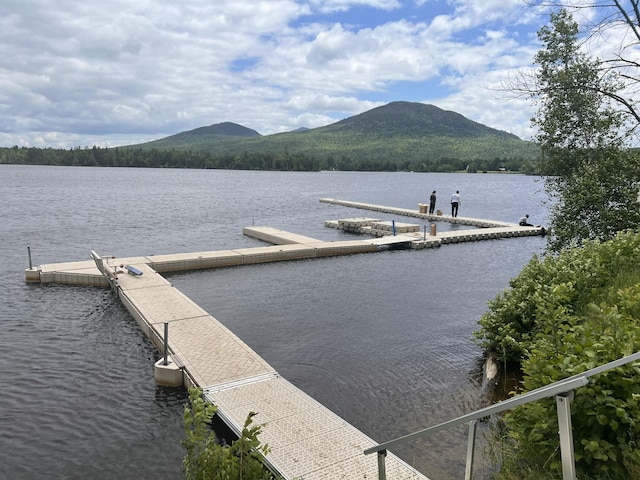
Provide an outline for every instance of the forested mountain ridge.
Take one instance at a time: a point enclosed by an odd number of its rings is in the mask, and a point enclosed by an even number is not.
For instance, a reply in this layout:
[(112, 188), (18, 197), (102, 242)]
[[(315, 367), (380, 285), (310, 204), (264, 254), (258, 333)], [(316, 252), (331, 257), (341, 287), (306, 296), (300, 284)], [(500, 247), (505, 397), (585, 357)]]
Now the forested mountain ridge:
[(470, 120), (455, 112), (443, 110), (435, 106), (426, 104), (397, 101), (342, 120), (330, 125), (316, 129), (331, 132), (355, 132), (374, 135), (393, 136), (422, 136), (433, 137), (442, 136), (458, 138), (493, 136), (515, 140), (521, 140), (516, 136), (506, 132), (494, 129)]
[(457, 113), (443, 110), (432, 105), (408, 102), (394, 102), (322, 127), (262, 136), (256, 131), (238, 124), (227, 122), (194, 129), (149, 142), (119, 147), (65, 150), (41, 149), (0, 149), (0, 163), (201, 168), (284, 170), (449, 171), (479, 171), (503, 169), (533, 173), (539, 153), (538, 147), (511, 134), (477, 123)]
[(223, 122), (223, 123), (197, 128), (193, 130), (183, 132), (157, 140), (138, 145), (132, 147), (172, 148), (182, 145), (186, 145), (206, 143), (214, 143), (227, 140), (234, 140), (240, 137), (257, 137), (261, 136), (258, 132), (238, 124), (230, 122)]
[[(528, 161), (536, 159), (539, 151), (534, 144), (523, 140), (512, 134), (492, 128), (470, 120), (460, 114), (421, 103), (397, 101), (322, 127), (263, 136), (254, 131), (236, 124), (226, 123), (192, 130), (151, 142), (130, 146), (126, 148), (161, 148), (195, 152), (206, 152), (215, 157), (242, 155), (302, 155), (331, 162), (344, 159), (354, 163), (365, 162), (370, 164), (389, 165), (429, 164), (456, 161), (468, 164), (475, 161), (487, 161), (497, 159)], [(229, 125), (235, 125), (235, 131), (230, 130)], [(223, 136), (220, 130), (226, 125)]]

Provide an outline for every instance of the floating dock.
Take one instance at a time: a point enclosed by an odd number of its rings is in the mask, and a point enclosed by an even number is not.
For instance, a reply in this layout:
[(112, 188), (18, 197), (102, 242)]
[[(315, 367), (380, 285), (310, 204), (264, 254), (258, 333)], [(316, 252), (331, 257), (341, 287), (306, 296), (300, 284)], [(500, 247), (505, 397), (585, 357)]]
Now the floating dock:
[[(102, 258), (93, 252), (94, 260), (41, 266), (26, 272), (26, 280), (79, 285), (111, 286), (136, 322), (159, 351), (163, 352), (165, 323), (168, 333), (168, 361), (165, 366), (163, 358), (156, 363), (156, 377), (179, 378), (178, 385), (202, 387), (206, 399), (219, 408), (217, 414), (239, 436), (249, 412), (258, 412), (253, 418), (255, 424), (264, 424), (260, 440), (269, 445), (270, 451), (264, 460), (266, 464), (285, 479), (325, 480), (341, 478), (356, 479), (377, 478), (377, 456), (365, 456), (364, 451), (378, 443), (351, 425), (279, 375), (276, 370), (222, 324), (177, 289), (156, 270), (173, 271), (288, 260), (377, 251), (376, 244), (357, 242), (330, 242), (326, 245), (308, 245), (288, 244), (226, 252), (217, 256), (214, 252), (126, 258)], [(386, 461), (387, 478), (403, 480), (428, 478), (390, 452)], [(292, 235), (289, 239), (301, 240), (300, 236)]]
[[(327, 222), (327, 226), (370, 234), (368, 238), (338, 242), (326, 242), (268, 227), (246, 227), (242, 233), (272, 244), (268, 246), (232, 250), (120, 258), (100, 256), (92, 251), (92, 260), (45, 265), (25, 270), (26, 281), (32, 282), (111, 287), (147, 336), (160, 352), (164, 351), (166, 338), (167, 363), (162, 359), (156, 363), (156, 377), (177, 379), (176, 384), (201, 387), (207, 399), (218, 407), (218, 415), (239, 435), (249, 412), (258, 412), (253, 421), (264, 425), (261, 441), (269, 445), (270, 451), (265, 460), (267, 465), (286, 479), (303, 478), (307, 480), (336, 479), (372, 479), (378, 476), (377, 457), (364, 455), (364, 451), (377, 443), (280, 376), (276, 370), (222, 324), (174, 287), (160, 274), (169, 272), (376, 252), (385, 247), (401, 244), (412, 248), (511, 236), (540, 235), (538, 228), (461, 218), (453, 223), (472, 223), (475, 229), (465, 231), (422, 234), (412, 226), (382, 220), (354, 222), (350, 220)], [(390, 480), (421, 479), (427, 478), (390, 452), (386, 460), (386, 475)], [(439, 220), (443, 218), (408, 210), (324, 199), (320, 201), (383, 212)], [(381, 226), (382, 235), (370, 231), (374, 222)]]
[[(507, 222), (466, 217), (454, 217), (442, 215), (423, 213), (418, 210), (407, 209), (333, 199), (323, 198), (319, 202), (401, 216), (412, 217), (433, 222), (429, 231), (420, 232), (420, 225), (394, 222), (393, 220), (384, 220), (379, 218), (361, 217), (326, 221), (324, 226), (359, 234), (380, 237), (394, 236), (401, 237), (410, 244), (410, 248), (417, 249), (430, 248), (446, 244), (515, 237), (546, 235), (546, 230), (542, 227), (529, 227)], [(444, 222), (473, 227), (466, 230), (461, 230), (437, 232), (437, 222)], [(377, 244), (384, 245), (385, 241), (383, 240)], [(393, 240), (387, 240), (386, 243), (392, 244)]]
[(319, 203), (324, 203), (378, 212), (411, 217), (434, 221), (443, 221), (455, 224), (459, 224), (473, 226), (482, 228), (499, 227), (506, 227), (519, 226), (516, 224), (492, 220), (481, 219), (465, 217), (453, 217), (446, 215), (431, 214), (420, 212), (420, 209), (416, 210), (378, 205), (351, 201), (327, 198), (321, 198)]
[[(136, 264), (142, 275), (120, 273), (115, 283), (118, 296), (139, 325), (161, 352), (163, 347), (163, 327), (168, 322), (170, 360), (183, 376), (183, 382), (188, 386), (202, 387), (207, 399), (218, 407), (218, 416), (239, 435), (250, 412), (257, 412), (254, 418), (255, 424), (265, 424), (260, 439), (271, 448), (265, 462), (286, 479), (376, 478), (377, 472), (377, 459), (373, 456), (364, 456), (364, 449), (377, 445), (374, 441), (280, 376), (276, 370), (222, 324), (192, 301), (146, 264)], [(397, 457), (391, 455), (387, 460), (390, 479), (413, 479), (426, 478)]]

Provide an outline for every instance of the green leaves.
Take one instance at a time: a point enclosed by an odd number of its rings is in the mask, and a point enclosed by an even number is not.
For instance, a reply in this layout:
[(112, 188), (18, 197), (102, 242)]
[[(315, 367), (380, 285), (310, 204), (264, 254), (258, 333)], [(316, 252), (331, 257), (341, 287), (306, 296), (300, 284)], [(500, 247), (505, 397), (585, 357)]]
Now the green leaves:
[(539, 129), (535, 139), (540, 144), (542, 155), (541, 170), (545, 176), (545, 190), (555, 202), (551, 211), (550, 233), (547, 246), (551, 252), (557, 252), (587, 240), (613, 238), (617, 232), (635, 227), (640, 221), (640, 204), (636, 201), (640, 182), (640, 164), (636, 151), (623, 148), (623, 139), (620, 133), (624, 122), (624, 114), (615, 108), (622, 97), (618, 94), (621, 84), (609, 68), (597, 59), (589, 58), (583, 53), (578, 36), (578, 25), (565, 9), (551, 14), (550, 25), (543, 27), (538, 34), (543, 47), (534, 58), (539, 67), (536, 77), (538, 87), (530, 95), (539, 106), (533, 125)]
[[(640, 316), (640, 293), (632, 288), (622, 297), (617, 297), (617, 302), (606, 307), (596, 306), (597, 302), (614, 294), (615, 290), (636, 279), (636, 265), (640, 264), (640, 236), (631, 232), (619, 233), (613, 240), (607, 242), (593, 241), (584, 243), (582, 247), (576, 247), (562, 252), (556, 256), (534, 257), (510, 283), (510, 287), (488, 303), (488, 310), (479, 321), (480, 329), (473, 334), (477, 342), (485, 349), (494, 351), (500, 360), (519, 363), (523, 361), (541, 336), (549, 340), (560, 340), (559, 333), (567, 334), (575, 323), (582, 321), (580, 316), (596, 315), (601, 319), (596, 323), (600, 328), (597, 333), (596, 339), (608, 334), (605, 327), (619, 321), (619, 308), (623, 307), (635, 317)], [(628, 341), (625, 331), (616, 331), (611, 333), (616, 341), (616, 352)], [(586, 349), (585, 355), (592, 355), (584, 339), (580, 348)]]
[[(490, 310), (480, 320), (481, 329), (476, 334), (479, 344), (493, 350), (504, 360), (520, 363), (523, 374), (522, 390), (529, 391), (609, 362), (640, 350), (640, 233), (622, 232), (609, 241), (589, 241), (553, 256), (534, 257), (511, 282), (511, 288), (489, 303)], [(592, 377), (589, 384), (575, 391), (575, 397), (571, 405), (577, 471), (592, 478), (621, 479), (635, 478), (633, 473), (640, 472), (640, 364), (636, 363)], [(537, 402), (520, 407), (504, 417), (509, 436), (515, 443), (516, 462), (503, 466), (517, 472), (544, 471), (559, 476), (561, 465), (559, 457), (557, 414), (553, 400)]]
[(262, 457), (267, 454), (269, 450), (267, 445), (262, 445), (258, 438), (264, 425), (253, 425), (253, 418), (256, 412), (250, 412), (245, 421), (241, 436), (230, 446), (223, 445), (218, 442), (210, 425), (217, 408), (206, 401), (202, 395), (202, 389), (190, 389), (189, 396), (190, 405), (185, 405), (184, 414), (185, 435), (183, 442), (186, 452), (183, 462), (183, 470), (188, 480), (271, 480), (275, 478), (266, 468), (262, 462)]

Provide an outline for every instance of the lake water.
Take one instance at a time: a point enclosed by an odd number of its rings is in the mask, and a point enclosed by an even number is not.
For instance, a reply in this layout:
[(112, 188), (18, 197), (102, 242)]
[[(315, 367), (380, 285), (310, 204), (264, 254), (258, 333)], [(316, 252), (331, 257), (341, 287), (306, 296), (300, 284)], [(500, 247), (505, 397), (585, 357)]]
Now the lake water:
[[(534, 223), (546, 223), (545, 199), (535, 178), (520, 175), (323, 172), (316, 173), (21, 166), (0, 165), (0, 257), (6, 272), (0, 279), (0, 372), (0, 478), (176, 479), (181, 477), (183, 389), (166, 389), (154, 385), (153, 364), (159, 356), (109, 289), (24, 283), (30, 246), (33, 265), (89, 259), (90, 250), (119, 257), (252, 247), (264, 244), (241, 234), (243, 226), (269, 226), (329, 241), (353, 238), (348, 234), (322, 226), (326, 220), (370, 215), (391, 221), (392, 216), (320, 203), (325, 197), (415, 209), (437, 189), (439, 208), (448, 213), (450, 195), (458, 189), (463, 197), (459, 215), (515, 222), (527, 212)], [(453, 418), (481, 407), (480, 369), (482, 353), (471, 339), (489, 300), (508, 286), (508, 282), (546, 242), (541, 236), (445, 245), (437, 249), (402, 251), (229, 268), (171, 275), (171, 282), (244, 340), (286, 378), (377, 441), (385, 441)], [(401, 448), (395, 452), (434, 480), (463, 477), (467, 430), (461, 428)], [(418, 219), (396, 218), (398, 222), (421, 223)], [(438, 223), (438, 229), (467, 228)]]

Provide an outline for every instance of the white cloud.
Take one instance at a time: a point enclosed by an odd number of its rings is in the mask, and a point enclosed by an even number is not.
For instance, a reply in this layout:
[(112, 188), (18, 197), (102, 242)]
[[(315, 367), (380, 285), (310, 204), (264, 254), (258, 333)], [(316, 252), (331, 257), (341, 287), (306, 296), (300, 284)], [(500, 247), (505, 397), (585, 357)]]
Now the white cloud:
[[(3, 5), (8, 13), (0, 17), (0, 49), (11, 54), (0, 56), (0, 145), (72, 146), (132, 144), (207, 125), (231, 120), (266, 134), (302, 127), (317, 127), (386, 103), (385, 98), (438, 103), (478, 121), (499, 119), (502, 124), (515, 112), (513, 132), (525, 131), (521, 112), (505, 102), (479, 94), (479, 85), (495, 83), (497, 74), (530, 64), (531, 25), (521, 29), (518, 25), (542, 19), (529, 16), (519, 0), (454, 1), (437, 4), (447, 12), (433, 17), (431, 1), (401, 2), (397, 0), (215, 0), (152, 1), (108, 0), (98, 3), (67, 0), (10, 0)], [(363, 12), (370, 12), (372, 17), (363, 23)]]
[(348, 11), (350, 8), (358, 6), (367, 6), (373, 8), (385, 10), (392, 10), (401, 6), (401, 2), (398, 0), (311, 0), (309, 3), (313, 6), (314, 10), (325, 13), (339, 11)]
[(517, 97), (505, 90), (501, 82), (504, 77), (508, 72), (499, 70), (488, 77), (473, 75), (458, 78), (456, 82), (456, 91), (447, 97), (436, 99), (430, 102), (441, 108), (454, 111), (485, 125), (514, 134), (523, 139), (531, 139), (533, 135), (530, 122), (533, 112), (530, 101), (526, 99)]

